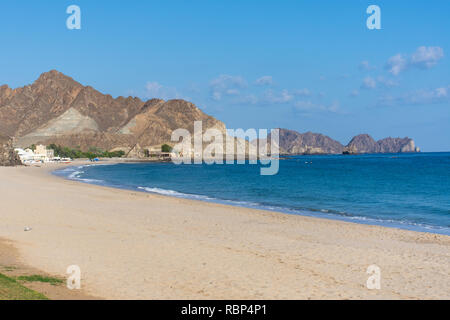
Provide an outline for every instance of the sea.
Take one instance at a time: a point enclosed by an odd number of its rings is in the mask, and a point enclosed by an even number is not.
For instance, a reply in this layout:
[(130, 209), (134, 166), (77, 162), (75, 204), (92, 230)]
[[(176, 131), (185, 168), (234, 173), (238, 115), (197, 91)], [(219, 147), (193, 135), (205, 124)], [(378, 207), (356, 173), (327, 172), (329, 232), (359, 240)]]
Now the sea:
[(140, 163), (98, 164), (68, 167), (54, 172), (55, 175), (82, 182), (98, 185), (183, 198), (275, 211), (287, 214), (301, 215), (359, 223), (450, 235), (450, 153), (335, 155), (293, 156), (280, 160), (278, 174), (270, 176), (260, 175), (261, 164), (208, 164)]

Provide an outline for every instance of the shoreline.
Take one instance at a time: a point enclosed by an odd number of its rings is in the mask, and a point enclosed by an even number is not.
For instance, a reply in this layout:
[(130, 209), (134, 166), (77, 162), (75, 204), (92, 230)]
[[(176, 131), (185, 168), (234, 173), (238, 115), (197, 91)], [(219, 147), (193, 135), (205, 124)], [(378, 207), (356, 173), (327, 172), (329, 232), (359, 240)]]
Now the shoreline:
[[(384, 220), (360, 216), (341, 216), (335, 213), (331, 213), (327, 210), (325, 211), (321, 210), (311, 211), (303, 210), (301, 211), (292, 209), (288, 207), (277, 207), (259, 204), (259, 203), (251, 204), (253, 203), (244, 204), (245, 201), (233, 200), (216, 198), (212, 198), (206, 195), (196, 194), (189, 194), (173, 190), (159, 189), (176, 193), (179, 195), (162, 193), (147, 191), (143, 187), (130, 188), (104, 183), (97, 183), (89, 179), (77, 178), (72, 178), (68, 175), (58, 174), (59, 169), (49, 172), (53, 175), (68, 180), (98, 186), (122, 190), (146, 193), (146, 194), (159, 195), (172, 198), (199, 201), (207, 203), (212, 203), (232, 206), (241, 208), (268, 211), (277, 213), (307, 217), (352, 223), (364, 225), (385, 227), (416, 232), (422, 232), (450, 236), (450, 231), (438, 226), (423, 225), (393, 220)], [(124, 164), (149, 163), (168, 163), (165, 161), (136, 161), (132, 159), (128, 161), (105, 160), (106, 163), (89, 163), (78, 165), (70, 165), (64, 169), (79, 169), (84, 166), (94, 166)]]
[[(450, 237), (442, 235), (274, 212), (171, 197), (81, 183), (52, 175), (50, 171), (68, 166), (54, 165), (38, 168), (30, 167), (0, 168), (3, 209), (0, 237), (12, 241), (24, 263), (49, 273), (63, 276), (68, 265), (79, 264), (82, 271), (82, 287), (89, 295), (110, 299), (398, 299), (450, 299), (449, 291)], [(367, 266), (377, 264), (382, 270), (382, 290), (369, 290), (365, 287)], [(30, 232), (22, 231), (27, 224), (34, 229)]]

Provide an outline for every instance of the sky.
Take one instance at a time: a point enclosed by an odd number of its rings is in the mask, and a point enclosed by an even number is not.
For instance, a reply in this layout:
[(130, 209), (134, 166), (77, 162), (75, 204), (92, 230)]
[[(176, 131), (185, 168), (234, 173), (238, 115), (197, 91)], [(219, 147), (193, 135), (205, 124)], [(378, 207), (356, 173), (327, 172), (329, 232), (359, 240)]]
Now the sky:
[[(15, 88), (32, 83), (43, 72), (55, 69), (106, 94), (114, 96), (137, 96), (143, 99), (157, 98), (170, 99), (179, 98), (191, 101), (205, 112), (223, 121), (231, 129), (244, 128), (267, 129), (281, 127), (303, 132), (310, 131), (326, 134), (346, 145), (356, 134), (367, 133), (376, 139), (409, 136), (424, 151), (450, 151), (450, 0), (420, 1), (370, 1), (356, 0), (340, 1), (228, 0), (154, 1), (130, 0), (126, 1), (78, 0), (16, 0), (0, 2), (0, 83)], [(81, 29), (67, 29), (66, 22), (70, 15), (65, 12), (70, 5), (78, 5), (81, 11)], [(369, 5), (377, 5), (380, 9), (381, 29), (368, 29), (366, 21), (371, 15), (366, 12)]]

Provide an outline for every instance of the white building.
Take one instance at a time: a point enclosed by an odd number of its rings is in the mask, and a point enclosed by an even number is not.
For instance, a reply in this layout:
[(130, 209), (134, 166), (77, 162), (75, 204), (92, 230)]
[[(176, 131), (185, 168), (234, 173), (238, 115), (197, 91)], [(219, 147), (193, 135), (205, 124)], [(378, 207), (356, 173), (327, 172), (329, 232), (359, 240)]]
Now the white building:
[(19, 157), (23, 164), (24, 163), (33, 162), (34, 160), (34, 153), (31, 149), (27, 149), (25, 150), (20, 148), (16, 148), (15, 150)]
[(45, 162), (50, 162), (56, 160), (54, 156), (54, 150), (50, 149), (47, 149), (46, 146), (42, 145), (37, 145), (35, 151), (34, 151), (28, 148), (26, 149), (16, 148), (15, 150), (24, 164), (28, 163)]

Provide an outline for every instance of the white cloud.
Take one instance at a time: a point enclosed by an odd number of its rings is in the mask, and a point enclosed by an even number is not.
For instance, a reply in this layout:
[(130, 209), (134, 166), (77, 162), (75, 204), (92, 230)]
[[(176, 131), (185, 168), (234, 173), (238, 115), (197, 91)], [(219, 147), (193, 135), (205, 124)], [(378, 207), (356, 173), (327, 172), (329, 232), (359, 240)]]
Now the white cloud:
[(388, 59), (386, 67), (391, 74), (397, 75), (409, 68), (414, 67), (424, 69), (428, 69), (436, 65), (444, 56), (444, 50), (440, 47), (429, 47), (421, 46), (409, 57), (402, 54), (398, 54)]
[(359, 64), (358, 68), (363, 71), (367, 71), (374, 70), (375, 68), (374, 66), (370, 65), (371, 64), (367, 61), (363, 61)]
[(396, 81), (391, 79), (387, 79), (381, 76), (380, 75), (377, 79), (378, 83), (380, 83), (387, 88), (390, 88), (399, 86), (399, 83)]
[(312, 93), (309, 89), (305, 88), (301, 89), (298, 89), (293, 91), (293, 94), (297, 96), (308, 97), (306, 96), (311, 96), (312, 94)]
[[(392, 88), (398, 86), (399, 84), (397, 81), (380, 76), (375, 79), (369, 76), (365, 78), (364, 78), (363, 82), (361, 85), (361, 89), (369, 89), (369, 90), (377, 88), (380, 85), (386, 88)], [(355, 93), (351, 93), (351, 96), (355, 96), (359, 94), (358, 93), (354, 94)], [(356, 91), (357, 92), (355, 89), (354, 92)]]
[[(217, 101), (221, 101), (225, 100), (229, 103), (241, 106), (246, 105), (263, 106), (287, 106), (294, 107), (296, 110), (320, 112), (338, 112), (339, 108), (339, 103), (335, 102), (330, 104), (319, 103), (314, 101), (315, 96), (311, 90), (307, 88), (303, 88), (294, 90), (282, 89), (278, 89), (271, 87), (262, 89), (254, 87), (249, 87), (247, 82), (241, 76), (221, 75), (209, 83), (211, 98)], [(274, 84), (272, 76), (263, 76), (256, 80), (255, 85), (264, 86), (270, 86)], [(310, 98), (310, 101), (298, 101), (303, 98)], [(323, 97), (323, 92), (317, 95)], [(250, 89), (256, 89), (252, 92)]]
[(309, 100), (307, 101), (298, 101), (294, 103), (294, 107), (298, 110), (303, 111), (320, 111), (331, 112), (335, 113), (339, 111), (339, 102), (335, 101), (329, 105), (327, 105), (313, 102)]
[(332, 104), (328, 105), (317, 103), (312, 100), (299, 101), (295, 98), (304, 97), (312, 97), (312, 92), (308, 89), (304, 88), (304, 89), (293, 90), (291, 91), (286, 89), (280, 90), (267, 89), (260, 94), (249, 94), (238, 100), (239, 104), (249, 104), (263, 106), (286, 105), (294, 106), (295, 109), (305, 111), (318, 111), (337, 112), (340, 105), (336, 102)]
[(327, 110), (331, 112), (338, 112), (340, 107), (340, 105), (338, 101), (334, 101), (331, 103), (332, 104), (328, 106)]
[(250, 94), (245, 96), (238, 102), (241, 103), (246, 103), (250, 104), (255, 105), (259, 103), (259, 100), (257, 96), (253, 94)]
[(450, 86), (447, 88), (445, 88), (443, 87), (435, 89), (435, 96), (438, 98), (447, 97), (449, 95), (450, 87)]
[(378, 105), (385, 106), (413, 105), (422, 105), (444, 103), (450, 103), (450, 86), (446, 87), (441, 87), (433, 89), (423, 89), (407, 93), (400, 96), (395, 97), (391, 95), (387, 95), (382, 97), (378, 100)]
[(145, 87), (146, 89), (146, 93), (150, 96), (156, 97), (159, 96), (160, 92), (163, 87), (162, 85), (157, 82), (148, 82)]
[(294, 105), (297, 109), (302, 110), (307, 110), (316, 109), (319, 105), (314, 103), (310, 101), (297, 101)]
[(398, 54), (388, 59), (387, 66), (387, 67), (390, 73), (394, 74), (392, 75), (397, 75), (404, 70), (405, 70), (408, 64), (407, 60), (402, 54)]
[(350, 96), (353, 97), (355, 97), (359, 95), (359, 91), (355, 89), (355, 91), (354, 89), (351, 93), (350, 91)]
[(145, 90), (144, 95), (145, 98), (159, 98), (164, 100), (175, 99), (179, 99), (183, 97), (177, 92), (176, 88), (168, 87), (164, 86), (157, 82), (147, 82), (145, 86)]
[(366, 89), (372, 89), (376, 88), (376, 81), (371, 77), (366, 77), (363, 81), (361, 88)]
[(444, 53), (442, 48), (438, 47), (430, 47), (420, 46), (416, 51), (411, 57), (411, 64), (418, 67), (423, 68), (430, 68), (437, 64), (439, 60), (444, 57)]
[(221, 100), (225, 96), (229, 96), (231, 95), (235, 96), (240, 94), (240, 89), (247, 87), (247, 82), (242, 77), (238, 76), (224, 75), (220, 75), (218, 78), (214, 79), (210, 82), (210, 86), (211, 94), (212, 98), (217, 101)]
[(226, 95), (231, 95), (229, 96), (238, 95), (240, 94), (240, 91), (236, 89), (229, 89), (225, 91)]
[(431, 104), (447, 101), (450, 86), (448, 87), (442, 87), (434, 89), (428, 90), (419, 90), (410, 94), (409, 94), (404, 97), (406, 102), (413, 104), (426, 104), (433, 103)]
[(273, 90), (268, 90), (264, 93), (262, 98), (262, 102), (274, 104), (285, 103), (290, 102), (293, 100), (294, 96), (290, 94), (288, 90), (285, 89), (281, 91), (281, 93), (274, 92)]
[(264, 86), (268, 85), (272, 85), (273, 84), (273, 80), (272, 76), (263, 76), (259, 78), (255, 81), (256, 86), (257, 85)]

